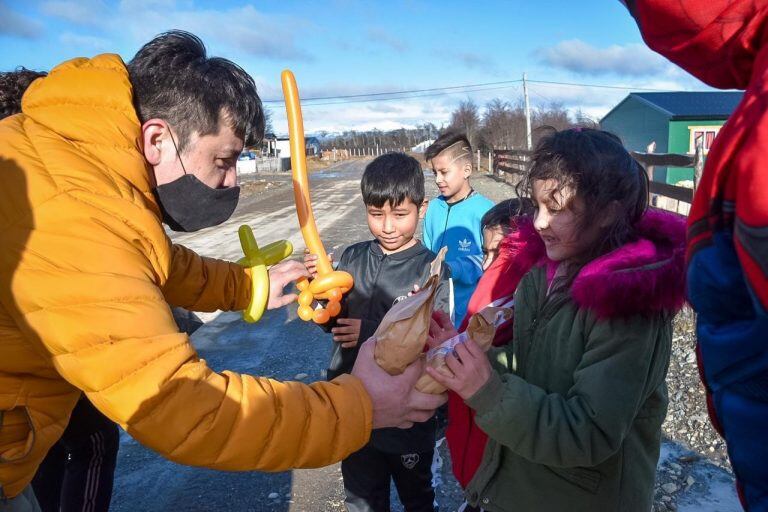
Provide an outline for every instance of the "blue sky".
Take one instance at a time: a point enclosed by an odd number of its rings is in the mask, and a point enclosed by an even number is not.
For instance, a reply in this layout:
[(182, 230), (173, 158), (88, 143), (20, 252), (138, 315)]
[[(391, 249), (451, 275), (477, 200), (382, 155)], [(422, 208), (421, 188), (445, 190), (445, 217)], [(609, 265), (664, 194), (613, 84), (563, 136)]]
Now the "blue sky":
[[(703, 85), (645, 47), (632, 19), (619, 1), (525, 0), (463, 2), (406, 0), (368, 1), (345, 0), (311, 1), (286, 0), (248, 3), (224, 1), (176, 0), (55, 0), (33, 1), (0, 0), (0, 69), (5, 70), (21, 65), (35, 69), (47, 69), (68, 58), (114, 52), (128, 60), (143, 43), (162, 31), (175, 28), (188, 30), (202, 37), (212, 54), (230, 58), (245, 68), (256, 80), (263, 100), (280, 100), (279, 71), (289, 67), (296, 75), (303, 98), (434, 88), (515, 80), (525, 72), (534, 80), (672, 90), (704, 89)], [(426, 122), (445, 123), (458, 102), (470, 98), (481, 106), (496, 96), (516, 103), (523, 92), (519, 84), (504, 84), (502, 88), (384, 101), (313, 105), (307, 102), (304, 109), (306, 131), (380, 128), (389, 129)], [(598, 118), (628, 93), (624, 90), (531, 83), (530, 89), (533, 106), (558, 102)], [(281, 103), (268, 103), (277, 132), (285, 131), (285, 116)]]

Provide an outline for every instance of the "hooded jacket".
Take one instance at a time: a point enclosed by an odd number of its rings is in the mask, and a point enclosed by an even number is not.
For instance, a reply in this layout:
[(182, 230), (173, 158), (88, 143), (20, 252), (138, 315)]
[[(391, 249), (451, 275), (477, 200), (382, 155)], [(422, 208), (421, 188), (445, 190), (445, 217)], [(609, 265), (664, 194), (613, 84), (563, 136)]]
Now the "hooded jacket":
[[(512, 298), (521, 279), (545, 254), (543, 242), (535, 230), (531, 218), (517, 217), (512, 220), (509, 234), (500, 242), (498, 256), (483, 274), (469, 302), (466, 316), (459, 331), (466, 330), (470, 317), (493, 302), (507, 298)], [(446, 429), (446, 439), (451, 457), (451, 468), (460, 485), (465, 488), (474, 475), (480, 465), (487, 440), (485, 433), (476, 424), (474, 411), (455, 393), (449, 390), (448, 411), (448, 423)], [(511, 320), (499, 327), (493, 341), (493, 346), (501, 346), (512, 340), (514, 320)]]
[(712, 0), (704, 3), (693, 0), (635, 0), (628, 3), (644, 38), (650, 47), (709, 85), (726, 89), (746, 89), (744, 97), (720, 131), (709, 151), (688, 219), (688, 297), (697, 313), (698, 361), (701, 375), (707, 390), (709, 411), (714, 427), (724, 436), (744, 507), (748, 510), (768, 510), (768, 444), (765, 439), (768, 426), (768, 241), (768, 169), (766, 162), (768, 143), (768, 0)]
[(684, 301), (684, 222), (679, 216), (650, 210), (638, 226), (639, 238), (583, 266), (569, 288), (554, 289), (548, 296), (548, 264), (536, 266), (522, 279), (515, 295), (514, 342), (491, 355), (499, 373), (493, 373), (485, 386), (466, 402), (476, 411), (475, 423), (490, 437), (481, 465), (467, 489), (468, 502), (490, 511), (518, 510), (535, 511), (579, 511), (613, 510), (646, 512), (650, 511), (661, 438), (661, 427), (668, 404), (665, 381), (671, 348), (672, 318)]
[(371, 402), (359, 379), (345, 375), (333, 382), (308, 385), (211, 370), (198, 356), (187, 335), (178, 332), (169, 305), (200, 311), (237, 310), (246, 307), (251, 289), (246, 272), (238, 265), (201, 257), (167, 238), (151, 188), (150, 174), (141, 149), (141, 127), (135, 111), (127, 70), (118, 55), (103, 55), (90, 59), (74, 59), (58, 66), (45, 78), (36, 80), (23, 96), (22, 113), (0, 121), (0, 427), (0, 497), (15, 497), (28, 484), (46, 453), (63, 432), (71, 411), (83, 391), (97, 408), (143, 444), (176, 462), (230, 470), (280, 470), (327, 465), (362, 447), (370, 436)]

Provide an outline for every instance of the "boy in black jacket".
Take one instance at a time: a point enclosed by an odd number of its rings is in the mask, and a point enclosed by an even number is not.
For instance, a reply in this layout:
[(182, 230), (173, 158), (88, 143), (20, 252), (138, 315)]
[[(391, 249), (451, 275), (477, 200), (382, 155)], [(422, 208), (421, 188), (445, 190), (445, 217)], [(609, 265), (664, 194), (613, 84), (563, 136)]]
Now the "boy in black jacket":
[[(389, 153), (376, 158), (365, 169), (361, 183), (362, 196), (366, 207), (369, 228), (375, 239), (350, 245), (342, 255), (337, 268), (348, 272), (354, 277), (354, 288), (343, 298), (341, 314), (322, 327), (333, 334), (332, 354), (327, 376), (329, 380), (352, 370), (360, 344), (372, 336), (384, 316), (393, 304), (405, 298), (415, 285), (421, 286), (429, 276), (430, 264), (435, 257), (414, 235), (425, 210), (424, 174), (419, 163), (413, 158), (401, 153)], [(431, 465), (434, 451), (436, 425), (434, 418), (407, 429), (390, 428), (373, 431), (370, 443), (341, 462), (347, 509), (353, 512), (390, 511), (390, 478), (394, 480), (401, 501), (407, 512), (435, 511)], [(451, 314), (449, 273), (445, 264), (434, 307)], [(308, 270), (314, 274), (317, 257), (309, 254), (305, 259)]]

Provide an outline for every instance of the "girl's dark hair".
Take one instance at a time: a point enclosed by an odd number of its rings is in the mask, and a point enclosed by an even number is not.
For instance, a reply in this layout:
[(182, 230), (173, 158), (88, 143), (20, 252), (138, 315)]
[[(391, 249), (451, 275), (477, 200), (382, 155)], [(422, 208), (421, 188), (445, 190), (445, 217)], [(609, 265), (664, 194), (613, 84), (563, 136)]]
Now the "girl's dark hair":
[(418, 208), (423, 203), (425, 195), (424, 174), (420, 164), (416, 159), (403, 153), (396, 152), (381, 155), (368, 164), (364, 171), (361, 182), (361, 188), (364, 204), (380, 208), (388, 201), (393, 208), (399, 205), (408, 197)]
[(501, 201), (485, 213), (481, 220), (481, 229), (491, 229), (497, 227), (501, 227), (506, 234), (511, 227), (510, 220), (516, 216), (528, 216), (532, 214), (534, 210), (532, 201), (528, 198), (517, 199), (516, 198)]
[(22, 66), (13, 71), (0, 72), (0, 119), (17, 114), (21, 112), (21, 101), (24, 93), (31, 83), (38, 78), (46, 76), (47, 72), (39, 72), (27, 69)]
[(244, 138), (246, 147), (260, 141), (264, 135), (265, 121), (262, 105), (253, 78), (236, 64), (226, 59), (208, 56), (203, 42), (193, 34), (178, 30), (173, 30), (159, 35), (141, 48), (127, 66), (134, 96), (134, 101), (141, 123), (153, 118), (165, 119), (179, 133), (178, 149), (182, 151), (195, 131), (201, 135), (217, 134), (222, 114), (237, 136)]
[(556, 132), (542, 138), (535, 149), (530, 169), (518, 186), (518, 195), (531, 197), (533, 181), (555, 179), (560, 188), (568, 187), (575, 191), (575, 195), (582, 199), (586, 209), (580, 219), (579, 227), (584, 228), (595, 224), (598, 218), (615, 204), (615, 221), (602, 232), (595, 247), (585, 255), (581, 265), (617, 248), (636, 238), (636, 226), (648, 208), (649, 194), (648, 176), (644, 169), (626, 150), (617, 136), (605, 131), (587, 128), (576, 128)]

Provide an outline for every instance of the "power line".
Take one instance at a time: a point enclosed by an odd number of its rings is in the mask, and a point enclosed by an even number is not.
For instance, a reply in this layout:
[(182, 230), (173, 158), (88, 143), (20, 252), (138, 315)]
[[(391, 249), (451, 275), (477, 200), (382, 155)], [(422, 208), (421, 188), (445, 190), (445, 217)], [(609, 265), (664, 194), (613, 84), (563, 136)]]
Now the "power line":
[(335, 101), (315, 103), (310, 103), (304, 104), (302, 99), (302, 107), (307, 107), (327, 105), (336, 105), (371, 102), (377, 102), (397, 100), (405, 100), (419, 98), (431, 97), (455, 94), (460, 94), (478, 92), (517, 88), (517, 86), (512, 85), (473, 89), (469, 89), (458, 91), (447, 91), (407, 96), (403, 96), (382, 98), (358, 99), (354, 99), (342, 101)]
[(564, 82), (533, 80), (528, 80), (529, 83), (533, 83), (545, 85), (556, 85), (589, 88), (598, 88), (622, 90), (626, 90), (650, 92), (668, 92), (668, 90), (662, 89), (645, 88), (635, 87), (616, 86), (597, 84), (585, 84)]
[[(306, 107), (315, 106), (340, 105), (347, 104), (413, 99), (438, 96), (479, 92), (516, 88), (522, 79), (511, 80), (421, 89), (346, 95), (309, 97), (302, 99), (302, 105)], [(585, 88), (593, 88), (632, 91), (657, 92), (667, 92), (663, 89), (659, 89), (598, 84), (563, 82), (539, 80), (527, 80), (531, 83), (547, 86), (561, 86)], [(284, 99), (262, 100), (266, 104), (284, 104)]]
[[(313, 97), (303, 98), (302, 101), (341, 99), (356, 98), (370, 97), (390, 95), (440, 91), (476, 87), (516, 83), (522, 80), (510, 80), (477, 84), (471, 84), (455, 86), (420, 89), (399, 91), (379, 92), (361, 94), (329, 96)], [(263, 100), (263, 103), (283, 103), (284, 99), (272, 99), (270, 100)]]

